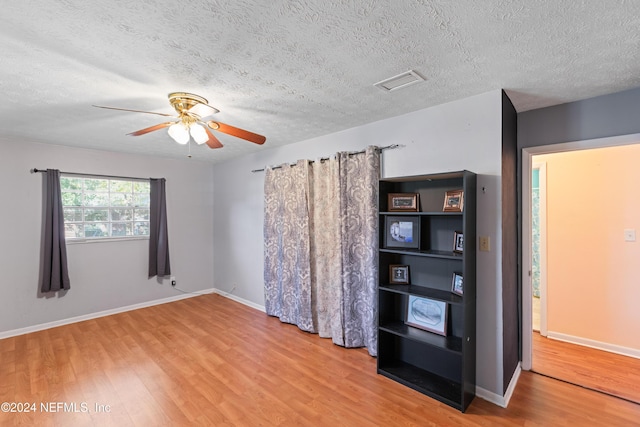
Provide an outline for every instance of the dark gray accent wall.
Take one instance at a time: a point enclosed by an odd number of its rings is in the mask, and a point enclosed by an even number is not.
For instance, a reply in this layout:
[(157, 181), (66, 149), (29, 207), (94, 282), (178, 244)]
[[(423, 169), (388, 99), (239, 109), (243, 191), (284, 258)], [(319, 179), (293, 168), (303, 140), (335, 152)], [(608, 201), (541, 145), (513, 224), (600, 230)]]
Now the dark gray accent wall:
[(518, 115), (518, 149), (568, 142), (631, 134), (640, 133), (640, 88), (635, 89), (540, 109), (523, 112)]
[(502, 295), (503, 317), (503, 393), (506, 391), (520, 359), (520, 337), (519, 292), (520, 288), (518, 280), (518, 234), (517, 163), (517, 115), (512, 103), (503, 90), (502, 95)]

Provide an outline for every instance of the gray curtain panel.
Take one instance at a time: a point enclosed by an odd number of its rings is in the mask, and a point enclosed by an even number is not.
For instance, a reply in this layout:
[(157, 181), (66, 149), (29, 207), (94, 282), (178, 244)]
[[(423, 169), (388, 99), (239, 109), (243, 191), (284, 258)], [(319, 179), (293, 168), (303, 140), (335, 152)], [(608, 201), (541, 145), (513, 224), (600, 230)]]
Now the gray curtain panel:
[(166, 206), (166, 199), (165, 188), (166, 180), (163, 178), (158, 179), (152, 178), (150, 181), (150, 226), (149, 249), (149, 278), (156, 276), (166, 276), (171, 274), (169, 253), (168, 232)]
[(265, 185), (264, 251), (265, 261), (264, 271), (265, 291), (265, 310), (268, 315), (279, 317), (282, 322), (296, 324), (302, 331), (317, 332), (313, 321), (309, 251), (309, 221), (307, 200), (308, 194), (308, 161), (300, 160), (294, 168), (287, 165), (274, 169), (268, 167), (265, 171)]
[(293, 167), (286, 165), (265, 171), (265, 191), (264, 252), (265, 306), (267, 314), (279, 317), (281, 321), (295, 324), (301, 329), (332, 339), (338, 345), (349, 347), (366, 347), (371, 355), (376, 355), (377, 347), (376, 323), (377, 319), (378, 194), (379, 154), (377, 147), (370, 147), (363, 153), (356, 154), (340, 153), (334, 159), (310, 163), (302, 159)]
[(380, 173), (380, 155), (377, 147), (368, 147), (365, 153), (354, 155), (339, 152), (340, 178), (342, 257), (343, 310), (345, 347), (366, 347), (369, 353), (374, 356), (377, 354), (377, 309), (378, 251), (378, 184)]
[(40, 289), (42, 293), (53, 292), (70, 289), (70, 282), (68, 273), (63, 210), (60, 185), (60, 170), (47, 169), (45, 176), (45, 198), (43, 248), (41, 266), (42, 273), (41, 278)]
[(335, 344), (345, 346), (342, 309), (343, 292), (342, 283), (341, 233), (339, 185), (339, 163), (333, 159), (328, 161), (317, 161), (312, 164), (310, 179), (309, 209), (310, 250), (312, 295), (314, 311), (314, 317), (319, 335), (325, 338), (331, 338)]

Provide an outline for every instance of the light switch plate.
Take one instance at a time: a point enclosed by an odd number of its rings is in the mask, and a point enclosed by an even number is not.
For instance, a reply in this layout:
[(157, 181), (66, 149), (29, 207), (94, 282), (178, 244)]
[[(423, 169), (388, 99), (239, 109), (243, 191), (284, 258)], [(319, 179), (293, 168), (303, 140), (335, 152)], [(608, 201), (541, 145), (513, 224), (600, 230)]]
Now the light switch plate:
[(635, 242), (636, 240), (636, 233), (635, 229), (625, 229), (624, 232), (624, 240), (627, 242)]
[(487, 236), (479, 236), (479, 250), (482, 251), (489, 252), (490, 250), (490, 238)]

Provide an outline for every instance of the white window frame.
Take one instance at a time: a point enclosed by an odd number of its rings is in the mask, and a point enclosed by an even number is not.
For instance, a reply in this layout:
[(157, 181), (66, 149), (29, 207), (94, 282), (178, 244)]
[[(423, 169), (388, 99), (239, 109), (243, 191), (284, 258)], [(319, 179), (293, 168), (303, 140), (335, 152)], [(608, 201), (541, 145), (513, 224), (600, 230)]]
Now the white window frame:
[[(63, 210), (66, 208), (77, 208), (81, 209), (82, 215), (82, 220), (78, 221), (67, 221), (65, 217), (65, 228), (68, 223), (73, 224), (82, 224), (83, 230), (85, 230), (87, 224), (106, 223), (110, 235), (113, 223), (132, 223), (132, 228), (137, 223), (149, 223), (150, 219), (135, 221), (135, 209), (150, 209), (149, 205), (135, 206), (135, 195), (140, 193), (136, 193), (132, 184), (132, 193), (112, 192), (111, 187), (111, 181), (136, 183), (137, 182), (144, 182), (149, 183), (149, 179), (85, 174), (61, 173), (61, 178), (86, 179), (95, 179), (108, 181), (108, 186), (107, 191), (101, 191), (95, 192), (108, 194), (109, 201), (108, 206), (89, 206), (84, 204), (84, 195), (92, 192), (86, 190), (84, 183), (79, 191), (73, 191), (81, 194), (82, 201), (80, 206), (72, 205), (65, 205), (63, 200)], [(65, 239), (68, 244), (86, 243), (107, 242), (135, 240), (149, 240), (149, 234), (139, 235), (112, 236), (78, 237), (67, 236), (65, 232)], [(85, 209), (107, 209), (108, 213), (108, 218), (103, 221), (86, 221), (85, 216)], [(125, 221), (112, 220), (112, 208), (133, 209), (133, 219)], [(112, 194), (131, 194), (132, 204), (123, 206), (112, 205)], [(61, 188), (62, 193), (70, 193)]]

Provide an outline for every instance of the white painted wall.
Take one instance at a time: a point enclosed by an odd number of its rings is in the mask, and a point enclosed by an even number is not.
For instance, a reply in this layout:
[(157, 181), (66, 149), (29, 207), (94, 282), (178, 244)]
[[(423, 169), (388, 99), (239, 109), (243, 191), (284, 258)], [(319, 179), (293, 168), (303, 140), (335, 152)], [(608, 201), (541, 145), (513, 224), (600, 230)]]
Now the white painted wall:
[(68, 244), (67, 249), (71, 289), (64, 296), (38, 297), (39, 258), (41, 243), (42, 193), (43, 174), (30, 174), (30, 168), (55, 168), (63, 171), (141, 177), (166, 177), (170, 251), (172, 272), (177, 277), (179, 287), (191, 291), (211, 288), (213, 281), (213, 249), (211, 245), (213, 200), (212, 165), (193, 160), (174, 160), (18, 141), (0, 140), (0, 192), (2, 199), (0, 222), (3, 228), (0, 243), (0, 280), (2, 291), (0, 299), (0, 333), (160, 299), (176, 296), (180, 293), (172, 288), (168, 280), (148, 279), (148, 240), (77, 244)]
[(355, 151), (370, 145), (400, 144), (402, 148), (384, 151), (382, 157), (382, 173), (384, 177), (423, 174), (466, 169), (478, 174), (478, 210), (477, 233), (491, 238), (492, 252), (478, 252), (477, 333), (477, 386), (502, 397), (502, 373), (501, 237), (501, 91), (497, 90), (469, 98), (301, 142), (281, 148), (268, 149), (268, 142), (263, 151), (214, 166), (214, 286), (223, 291), (231, 291), (235, 286), (234, 295), (260, 305), (264, 304), (263, 279), (263, 173), (251, 173), (251, 170), (306, 158), (325, 157), (339, 151)]

